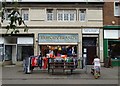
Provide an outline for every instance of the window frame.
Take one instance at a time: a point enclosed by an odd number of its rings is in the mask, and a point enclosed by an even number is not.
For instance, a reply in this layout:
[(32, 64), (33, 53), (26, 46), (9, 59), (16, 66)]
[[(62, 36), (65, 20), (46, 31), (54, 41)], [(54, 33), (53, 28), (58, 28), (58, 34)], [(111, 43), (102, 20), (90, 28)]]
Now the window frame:
[[(120, 4), (119, 0), (115, 0), (117, 1), (114, 1), (114, 16), (120, 16)], [(118, 5), (117, 10), (118, 8), (117, 12), (118, 11), (116, 14), (116, 2)]]
[[(21, 9), (21, 16), (23, 20), (24, 21), (29, 21), (30, 17), (29, 16), (29, 9)], [(28, 14), (27, 12), (28, 17), (27, 15), (28, 19), (26, 20), (25, 20), (24, 15), (26, 12), (27, 10)], [(23, 13), (23, 11), (24, 11), (24, 12)]]
[[(54, 19), (53, 9), (46, 9), (46, 13), (47, 17), (46, 20), (49, 21), (53, 21)], [(49, 20), (48, 15), (52, 15), (52, 18), (50, 19)], [(50, 13), (47, 11), (49, 10), (53, 11)]]
[[(86, 9), (79, 9), (79, 21), (82, 22), (86, 22)], [(84, 21), (82, 17), (82, 21), (81, 18), (81, 13), (82, 15), (84, 14)], [(82, 13), (81, 12), (81, 10), (84, 10), (84, 13)]]
[[(61, 21), (72, 22), (76, 20), (76, 16), (77, 14), (76, 10), (68, 9), (58, 9), (57, 11), (57, 21)], [(74, 17), (71, 21), (71, 14), (75, 16)], [(60, 15), (61, 15), (61, 19), (58, 18), (59, 16)], [(66, 17), (65, 18), (65, 16), (66, 16)]]
[[(9, 14), (11, 14), (12, 10), (11, 8), (8, 8), (5, 10), (5, 19), (6, 21), (10, 21), (10, 19), (8, 17)], [(8, 10), (10, 10), (8, 11)], [(10, 12), (9, 12), (10, 11)]]

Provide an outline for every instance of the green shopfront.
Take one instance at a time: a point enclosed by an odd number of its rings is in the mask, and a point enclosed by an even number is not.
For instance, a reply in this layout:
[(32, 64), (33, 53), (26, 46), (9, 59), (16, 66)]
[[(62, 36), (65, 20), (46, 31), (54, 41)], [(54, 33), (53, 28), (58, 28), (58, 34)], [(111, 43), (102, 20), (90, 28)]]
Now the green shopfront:
[(120, 66), (120, 26), (104, 26), (104, 58), (105, 60), (109, 58), (107, 57), (111, 57), (112, 65), (113, 66)]

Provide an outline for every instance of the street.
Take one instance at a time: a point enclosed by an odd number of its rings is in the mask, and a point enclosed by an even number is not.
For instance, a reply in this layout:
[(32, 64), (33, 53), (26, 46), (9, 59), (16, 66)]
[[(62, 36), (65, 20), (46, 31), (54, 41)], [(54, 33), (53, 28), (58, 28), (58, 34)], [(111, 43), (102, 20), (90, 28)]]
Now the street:
[(6, 66), (2, 68), (2, 84), (118, 84), (118, 67), (108, 68), (102, 67), (101, 70), (101, 77), (98, 79), (94, 79), (93, 75), (90, 72), (90, 70), (91, 66), (87, 66), (87, 73), (85, 73), (85, 69), (78, 69), (74, 70), (72, 75), (68, 74), (63, 74), (59, 71), (61, 73), (57, 73), (53, 75), (52, 74), (48, 74), (47, 70), (41, 70), (38, 68), (35, 69), (32, 74), (24, 74), (23, 72), (23, 68), (20, 66)]

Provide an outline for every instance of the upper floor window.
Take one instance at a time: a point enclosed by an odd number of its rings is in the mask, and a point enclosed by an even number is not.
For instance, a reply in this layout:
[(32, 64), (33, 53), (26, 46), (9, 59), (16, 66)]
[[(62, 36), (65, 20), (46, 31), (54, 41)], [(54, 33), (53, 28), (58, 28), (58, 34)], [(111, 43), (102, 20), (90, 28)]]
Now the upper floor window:
[(53, 9), (47, 9), (47, 19), (48, 21), (52, 21), (53, 19)]
[(114, 4), (114, 16), (120, 16), (120, 2), (119, 1), (115, 1)]
[(13, 9), (6, 9), (5, 12), (5, 20), (8, 20), (6, 21), (10, 20), (10, 17), (7, 17), (11, 14), (12, 10)]
[(28, 21), (29, 19), (29, 10), (27, 9), (22, 9), (22, 18), (24, 21)]
[(60, 21), (75, 21), (76, 19), (76, 11), (74, 10), (57, 10), (57, 20)]
[(86, 9), (80, 9), (79, 14), (79, 20), (83, 22), (86, 20)]

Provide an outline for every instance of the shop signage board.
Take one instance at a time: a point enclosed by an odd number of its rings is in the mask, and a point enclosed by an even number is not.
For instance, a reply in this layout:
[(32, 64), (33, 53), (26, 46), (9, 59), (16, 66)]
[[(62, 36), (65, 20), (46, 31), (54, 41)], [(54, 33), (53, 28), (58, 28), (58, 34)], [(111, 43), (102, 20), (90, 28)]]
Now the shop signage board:
[(120, 30), (118, 30), (118, 35), (120, 39)]
[[(103, 0), (5, 0), (8, 2), (14, 1), (23, 2), (103, 2)], [(1, 1), (2, 0), (0, 0), (0, 1)]]
[(99, 29), (89, 29), (85, 28), (87, 29), (82, 29), (82, 33), (85, 34), (99, 34)]
[(33, 37), (18, 37), (17, 40), (17, 44), (33, 44)]
[(118, 35), (119, 37), (118, 33), (119, 34), (118, 31), (119, 30), (104, 30), (104, 39), (118, 39), (119, 38)]
[(38, 38), (39, 36), (38, 40), (39, 44), (48, 44), (53, 43), (62, 44), (62, 43), (66, 44), (69, 43), (67, 44), (76, 43), (77, 45), (78, 41), (78, 34), (65, 34), (57, 33), (59, 34), (54, 33), (56, 34), (52, 33), (39, 33)]

